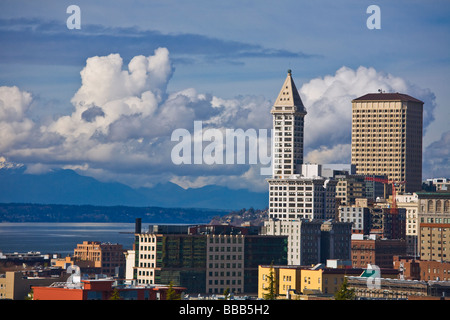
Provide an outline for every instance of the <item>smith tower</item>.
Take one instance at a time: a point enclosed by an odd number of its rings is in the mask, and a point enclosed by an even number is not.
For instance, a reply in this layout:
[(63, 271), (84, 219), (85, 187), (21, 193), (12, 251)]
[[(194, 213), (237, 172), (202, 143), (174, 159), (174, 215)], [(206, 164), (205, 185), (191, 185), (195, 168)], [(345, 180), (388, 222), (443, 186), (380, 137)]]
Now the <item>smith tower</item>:
[(304, 122), (304, 117), (307, 113), (294, 82), (292, 78), (291, 70), (288, 70), (288, 73), (280, 92), (271, 110), (273, 117), (274, 140), (273, 151), (273, 178), (283, 179), (295, 174), (300, 174), (303, 161), (303, 144)]
[(307, 113), (293, 80), (290, 69), (271, 111), (273, 118), (273, 177), (267, 180), (269, 184), (269, 218), (286, 221), (304, 219), (328, 219), (334, 217), (335, 209), (335, 181), (330, 181), (321, 177), (320, 165), (307, 165), (303, 163), (304, 118)]

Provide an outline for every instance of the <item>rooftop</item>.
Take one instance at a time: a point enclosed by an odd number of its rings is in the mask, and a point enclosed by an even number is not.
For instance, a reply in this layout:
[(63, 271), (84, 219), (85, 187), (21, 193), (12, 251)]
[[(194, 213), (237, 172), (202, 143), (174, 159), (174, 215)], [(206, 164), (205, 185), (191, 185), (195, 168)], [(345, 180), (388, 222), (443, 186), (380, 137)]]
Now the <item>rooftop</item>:
[(288, 70), (288, 73), (284, 83), (273, 106), (272, 111), (282, 111), (280, 110), (291, 112), (298, 112), (306, 114), (306, 109), (304, 106), (292, 77), (292, 73), (291, 70)]
[(423, 104), (423, 101), (417, 99), (406, 94), (398, 93), (386, 93), (382, 92), (384, 93), (369, 93), (353, 100), (354, 101), (409, 101), (421, 103)]

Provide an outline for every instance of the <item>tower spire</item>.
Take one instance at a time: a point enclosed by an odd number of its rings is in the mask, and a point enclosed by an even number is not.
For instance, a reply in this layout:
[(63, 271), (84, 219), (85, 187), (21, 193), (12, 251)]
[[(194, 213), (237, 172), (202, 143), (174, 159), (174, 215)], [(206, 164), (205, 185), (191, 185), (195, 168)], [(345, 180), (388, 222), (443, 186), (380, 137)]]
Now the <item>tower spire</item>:
[(299, 113), (306, 114), (306, 110), (301, 99), (295, 84), (292, 77), (292, 70), (288, 68), (287, 76), (281, 89), (276, 100), (272, 109), (271, 113), (276, 113), (282, 111), (290, 113)]
[(292, 77), (292, 71), (289, 69), (285, 80), (271, 111), (273, 116), (274, 136), (274, 156), (273, 177), (286, 178), (295, 174), (300, 174), (301, 166), (303, 163), (303, 141), (304, 117), (306, 114), (306, 110), (301, 99)]

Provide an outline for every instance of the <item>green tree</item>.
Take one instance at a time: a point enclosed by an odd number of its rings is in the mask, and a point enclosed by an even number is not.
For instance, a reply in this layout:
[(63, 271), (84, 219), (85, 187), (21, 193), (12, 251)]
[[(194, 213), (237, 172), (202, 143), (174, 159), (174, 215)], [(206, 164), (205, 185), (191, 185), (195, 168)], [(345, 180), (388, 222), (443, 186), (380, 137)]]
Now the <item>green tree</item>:
[(121, 300), (120, 294), (118, 289), (116, 288), (115, 288), (112, 293), (110, 297), (109, 296), (109, 300)]
[(173, 287), (173, 281), (170, 281), (166, 296), (166, 300), (180, 300), (181, 298), (180, 294), (177, 294)]
[(349, 289), (348, 286), (348, 281), (347, 277), (345, 277), (340, 289), (340, 290), (335, 293), (335, 300), (354, 300), (356, 296), (355, 294), (355, 290), (353, 289)]
[(276, 291), (276, 279), (273, 266), (273, 260), (270, 266), (269, 273), (269, 275), (267, 277), (267, 281), (268, 287), (263, 290), (267, 292), (268, 293), (263, 293), (263, 298), (266, 300), (275, 300), (277, 296)]
[(228, 288), (226, 288), (223, 293), (224, 297), (225, 300), (229, 300), (230, 296), (230, 289)]

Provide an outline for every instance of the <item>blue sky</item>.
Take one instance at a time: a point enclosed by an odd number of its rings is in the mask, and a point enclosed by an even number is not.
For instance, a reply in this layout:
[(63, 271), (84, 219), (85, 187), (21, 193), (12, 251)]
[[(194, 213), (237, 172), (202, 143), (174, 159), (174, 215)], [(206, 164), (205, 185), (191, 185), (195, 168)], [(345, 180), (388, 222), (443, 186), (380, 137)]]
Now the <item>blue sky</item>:
[[(213, 184), (266, 189), (264, 179), (248, 166), (202, 166), (180, 167), (168, 165), (170, 131), (179, 127), (191, 128), (193, 120), (203, 120), (218, 128), (271, 128), (269, 109), (285, 78), (287, 69), (291, 69), (307, 109), (305, 140), (306, 160), (324, 163), (349, 162), (351, 99), (379, 88), (389, 91), (403, 91), (425, 101), (424, 178), (435, 176), (450, 176), (448, 157), (450, 102), (450, 55), (450, 3), (446, 1), (243, 1), (39, 1), (3, 0), (0, 4), (0, 82), (5, 110), (15, 110), (14, 116), (5, 111), (0, 122), (5, 141), (0, 146), (0, 155), (9, 161), (24, 163), (34, 173), (64, 167), (105, 180), (116, 180), (130, 184), (145, 185), (170, 180), (186, 186)], [(148, 86), (116, 97), (109, 91), (121, 85), (119, 73), (110, 73), (116, 79), (86, 78), (102, 68), (112, 68), (113, 60), (124, 70), (129, 70), (128, 62), (140, 55), (151, 58), (159, 69), (157, 85), (148, 79)], [(377, 4), (381, 10), (381, 30), (369, 30), (366, 25), (368, 5)], [(74, 3), (81, 9), (81, 30), (68, 30), (66, 8)], [(148, 103), (145, 112), (125, 111), (118, 103), (127, 103), (132, 97)], [(79, 119), (85, 110), (80, 101), (90, 101), (101, 116), (89, 121)], [(104, 96), (88, 96), (95, 88), (103, 85), (110, 82), (103, 90)], [(153, 104), (142, 98), (146, 90), (157, 96)], [(87, 61), (95, 56), (107, 58)], [(152, 121), (158, 124), (147, 130)], [(85, 78), (79, 73), (86, 69)], [(155, 52), (159, 47), (168, 50)], [(18, 91), (6, 89), (16, 87)]]

